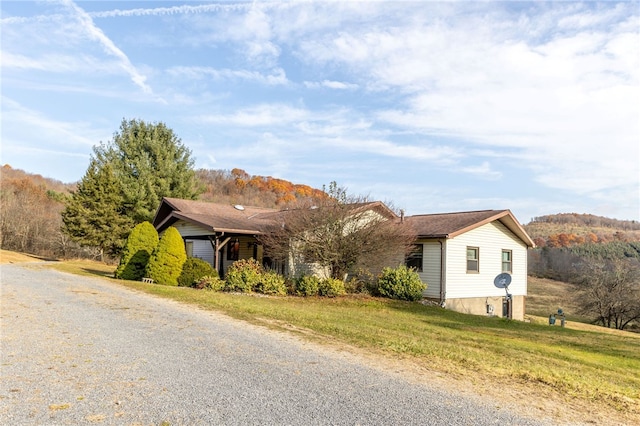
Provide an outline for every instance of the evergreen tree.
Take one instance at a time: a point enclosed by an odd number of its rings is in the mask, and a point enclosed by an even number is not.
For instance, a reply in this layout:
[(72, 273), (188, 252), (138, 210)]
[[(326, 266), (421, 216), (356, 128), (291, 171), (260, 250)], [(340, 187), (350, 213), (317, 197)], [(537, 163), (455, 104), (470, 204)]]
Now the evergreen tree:
[(144, 277), (145, 270), (151, 255), (158, 244), (159, 240), (158, 233), (150, 222), (144, 222), (135, 226), (128, 238), (122, 253), (119, 265), (115, 272), (115, 277), (128, 280), (139, 280)]
[(162, 235), (156, 248), (152, 254), (146, 269), (146, 276), (161, 284), (178, 286), (178, 277), (181, 275), (182, 269), (187, 257), (182, 237), (175, 227), (169, 227)]
[(119, 130), (108, 144), (102, 143), (93, 149), (99, 167), (111, 165), (122, 189), (126, 214), (136, 223), (151, 221), (163, 197), (173, 197), (187, 199), (195, 199), (199, 193), (190, 149), (186, 148), (172, 130), (163, 123), (147, 123), (142, 120), (123, 120)]
[(67, 201), (65, 209), (62, 213), (63, 231), (82, 246), (99, 248), (101, 260), (104, 260), (104, 253), (114, 256), (118, 254), (124, 245), (125, 239), (132, 226), (132, 221), (124, 213), (124, 200), (117, 180), (110, 165), (99, 165), (96, 161), (92, 160), (77, 189)]

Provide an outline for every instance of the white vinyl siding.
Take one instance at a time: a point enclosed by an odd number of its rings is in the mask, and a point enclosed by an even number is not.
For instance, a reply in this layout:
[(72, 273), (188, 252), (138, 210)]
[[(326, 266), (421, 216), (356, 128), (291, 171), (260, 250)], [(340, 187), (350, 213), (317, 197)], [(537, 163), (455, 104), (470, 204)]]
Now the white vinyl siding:
[(438, 299), (440, 298), (441, 259), (441, 245), (436, 241), (423, 242), (423, 271), (419, 273), (421, 280), (427, 284), (427, 288), (424, 293), (424, 297)]
[(212, 229), (207, 229), (193, 224), (191, 223), (180, 220), (173, 225), (179, 232), (183, 237), (196, 236), (203, 236), (212, 235), (213, 233)]
[[(489, 296), (504, 296), (506, 290), (494, 287), (493, 279), (502, 272), (502, 250), (512, 250), (512, 282), (509, 288), (509, 292), (514, 295), (526, 295), (527, 266), (526, 261), (526, 245), (503, 225), (498, 220), (460, 235), (447, 241), (446, 295), (447, 299), (452, 298), (480, 297)], [(480, 272), (471, 274), (467, 273), (467, 247), (479, 247)]]

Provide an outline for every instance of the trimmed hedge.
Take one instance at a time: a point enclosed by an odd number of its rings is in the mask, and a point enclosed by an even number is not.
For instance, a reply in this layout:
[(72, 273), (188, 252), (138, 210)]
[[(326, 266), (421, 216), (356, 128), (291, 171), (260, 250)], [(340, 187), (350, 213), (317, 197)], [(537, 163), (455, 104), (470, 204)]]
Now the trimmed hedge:
[(251, 292), (260, 281), (263, 270), (262, 266), (255, 259), (251, 258), (252, 259), (242, 259), (235, 262), (228, 267), (225, 279), (225, 291), (236, 292)]
[(134, 227), (127, 240), (122, 252), (121, 258), (118, 266), (114, 274), (115, 278), (130, 280), (141, 280), (144, 276), (147, 265), (151, 255), (158, 244), (159, 240), (158, 234), (156, 230), (150, 222), (142, 222)]
[(176, 286), (178, 285), (178, 278), (182, 271), (182, 267), (187, 258), (183, 240), (178, 230), (174, 227), (168, 227), (165, 231), (160, 239), (158, 244), (151, 256), (146, 269), (146, 277), (153, 279), (155, 283)]
[(183, 265), (181, 274), (178, 278), (178, 286), (192, 286), (202, 278), (206, 276), (218, 276), (218, 274), (209, 263), (201, 259), (189, 256)]
[(319, 289), (320, 279), (315, 276), (309, 276), (305, 275), (298, 278), (296, 281), (295, 291), (297, 295), (302, 296), (317, 296)]
[(318, 291), (318, 295), (328, 297), (333, 297), (340, 296), (346, 294), (345, 285), (344, 281), (338, 279), (332, 278), (327, 278), (319, 281)]
[(427, 288), (426, 284), (422, 282), (418, 274), (415, 270), (404, 265), (394, 268), (385, 267), (378, 278), (377, 285), (377, 291), (381, 296), (394, 299), (413, 301), (422, 299), (423, 295), (423, 291)]
[(285, 278), (274, 271), (269, 271), (263, 273), (260, 278), (260, 281), (254, 287), (254, 291), (264, 294), (270, 295), (283, 296), (287, 294), (287, 288), (285, 284)]

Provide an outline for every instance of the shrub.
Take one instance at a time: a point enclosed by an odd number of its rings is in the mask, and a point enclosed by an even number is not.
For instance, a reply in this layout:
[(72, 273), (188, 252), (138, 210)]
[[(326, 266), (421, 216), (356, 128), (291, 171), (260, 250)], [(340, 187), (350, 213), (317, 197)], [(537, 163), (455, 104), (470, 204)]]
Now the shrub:
[(302, 296), (314, 296), (318, 294), (319, 284), (320, 281), (318, 277), (314, 276), (300, 276), (296, 281), (296, 294)]
[(212, 291), (221, 291), (224, 287), (225, 283), (217, 274), (210, 276), (205, 276), (201, 278), (194, 284), (194, 288), (199, 289), (204, 289)]
[(377, 282), (377, 293), (384, 297), (395, 299), (414, 301), (422, 299), (422, 294), (426, 287), (415, 270), (404, 265), (394, 268), (385, 267), (382, 271)]
[(218, 274), (208, 262), (198, 258), (190, 257), (185, 262), (183, 265), (181, 274), (178, 278), (178, 285), (183, 286), (192, 286), (204, 276), (217, 276)]
[(158, 234), (156, 230), (150, 222), (144, 222), (135, 226), (128, 237), (122, 252), (119, 264), (114, 274), (115, 278), (130, 280), (140, 280), (144, 276), (147, 265), (151, 255), (158, 244), (159, 240)]
[(255, 285), (254, 290), (257, 292), (270, 295), (287, 295), (287, 288), (285, 284), (285, 278), (274, 271), (269, 271), (262, 274), (259, 282)]
[(318, 294), (322, 296), (330, 297), (334, 297), (343, 295), (346, 293), (344, 281), (338, 279), (332, 278), (326, 278), (319, 282), (318, 290)]
[(260, 281), (263, 270), (262, 266), (254, 259), (242, 259), (235, 262), (228, 268), (225, 280), (226, 282), (224, 290), (226, 291), (247, 292), (251, 292), (253, 289)]
[(187, 258), (183, 240), (176, 227), (169, 227), (162, 235), (156, 248), (152, 254), (146, 269), (146, 276), (153, 279), (156, 283), (161, 284), (177, 286), (178, 282), (177, 280), (181, 273), (183, 265)]

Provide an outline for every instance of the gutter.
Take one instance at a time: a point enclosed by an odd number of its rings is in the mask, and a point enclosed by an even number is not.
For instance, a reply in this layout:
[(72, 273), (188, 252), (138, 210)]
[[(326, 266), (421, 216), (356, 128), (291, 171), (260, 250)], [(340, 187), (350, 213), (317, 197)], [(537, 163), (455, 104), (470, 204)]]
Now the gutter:
[(442, 239), (439, 239), (438, 241), (440, 245), (440, 306), (444, 308), (446, 305), (446, 279), (445, 268), (446, 264), (444, 244)]

